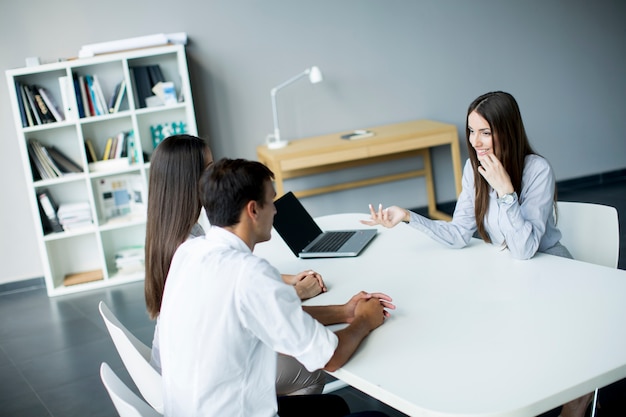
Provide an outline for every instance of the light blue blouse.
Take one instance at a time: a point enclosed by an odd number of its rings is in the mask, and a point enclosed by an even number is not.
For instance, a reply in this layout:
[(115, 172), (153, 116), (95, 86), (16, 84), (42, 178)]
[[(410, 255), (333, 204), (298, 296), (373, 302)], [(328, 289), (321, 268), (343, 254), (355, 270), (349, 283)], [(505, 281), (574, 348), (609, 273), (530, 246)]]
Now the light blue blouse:
[[(529, 259), (537, 252), (545, 252), (566, 257), (569, 253), (559, 242), (562, 234), (556, 226), (553, 208), (553, 199), (555, 188), (555, 178), (549, 163), (539, 155), (528, 155), (525, 160), (522, 178), (522, 188), (517, 199), (512, 204), (498, 203), (495, 190), (490, 190), (489, 205), (485, 220), (485, 227), (494, 245), (508, 247), (513, 257), (519, 259)], [(461, 248), (467, 245), (477, 229), (474, 208), (475, 203), (474, 174), (471, 164), (468, 158), (463, 171), (462, 190), (457, 202), (452, 221), (431, 220), (412, 212), (409, 225), (421, 231), (440, 243), (453, 248)]]

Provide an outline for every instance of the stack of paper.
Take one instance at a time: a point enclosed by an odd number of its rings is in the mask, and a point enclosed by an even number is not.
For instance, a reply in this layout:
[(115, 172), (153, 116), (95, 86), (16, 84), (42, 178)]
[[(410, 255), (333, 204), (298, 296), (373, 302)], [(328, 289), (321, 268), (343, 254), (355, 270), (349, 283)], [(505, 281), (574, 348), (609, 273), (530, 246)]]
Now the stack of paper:
[(90, 226), (93, 224), (91, 210), (88, 202), (80, 202), (78, 203), (67, 203), (61, 204), (58, 210), (57, 215), (59, 222), (65, 231), (73, 230)]
[(144, 247), (140, 246), (136, 247), (125, 248), (118, 251), (115, 256), (115, 262), (118, 273), (127, 274), (145, 270), (144, 269), (145, 255)]

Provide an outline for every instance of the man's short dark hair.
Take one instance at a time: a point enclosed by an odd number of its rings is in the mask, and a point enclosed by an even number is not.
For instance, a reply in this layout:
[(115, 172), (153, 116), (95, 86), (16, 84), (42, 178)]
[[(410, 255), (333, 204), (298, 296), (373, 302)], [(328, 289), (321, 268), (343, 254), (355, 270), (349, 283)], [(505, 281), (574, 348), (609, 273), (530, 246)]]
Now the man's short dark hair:
[(265, 183), (272, 180), (274, 176), (273, 172), (262, 163), (243, 159), (233, 159), (223, 158), (207, 167), (200, 180), (200, 198), (210, 223), (215, 226), (224, 227), (233, 226), (239, 222), (241, 212), (250, 201), (256, 201), (262, 208), (265, 201)]

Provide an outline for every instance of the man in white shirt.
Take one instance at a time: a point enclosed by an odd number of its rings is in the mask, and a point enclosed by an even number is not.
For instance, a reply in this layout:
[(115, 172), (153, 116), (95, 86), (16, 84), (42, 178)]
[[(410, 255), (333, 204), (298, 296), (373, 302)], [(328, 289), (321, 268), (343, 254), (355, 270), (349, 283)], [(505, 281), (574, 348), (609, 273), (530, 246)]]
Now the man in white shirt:
[[(276, 416), (278, 411), (275, 389), (276, 351), (294, 357), (310, 370), (323, 368), (330, 371), (338, 369), (349, 359), (363, 339), (389, 315), (385, 308), (394, 309), (390, 298), (384, 294), (359, 292), (344, 305), (330, 306), (303, 306), (293, 288), (283, 282), (279, 272), (266, 261), (252, 254), (255, 244), (270, 239), (275, 208), (273, 203), (275, 192), (272, 183), (273, 173), (264, 165), (253, 161), (222, 159), (208, 168), (200, 182), (202, 202), (212, 226), (204, 237), (189, 240), (181, 245), (173, 258), (166, 283), (160, 316), (161, 357), (166, 416)], [(350, 323), (347, 327), (334, 333), (324, 326), (336, 323)]]

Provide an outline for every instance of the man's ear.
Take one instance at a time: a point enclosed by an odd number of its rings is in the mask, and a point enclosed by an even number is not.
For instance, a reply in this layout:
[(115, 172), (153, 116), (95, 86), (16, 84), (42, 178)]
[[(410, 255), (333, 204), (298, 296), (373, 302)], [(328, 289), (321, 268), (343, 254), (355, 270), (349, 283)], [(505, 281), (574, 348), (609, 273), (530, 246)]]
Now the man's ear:
[(252, 200), (247, 203), (246, 207), (246, 211), (248, 215), (252, 218), (256, 218), (258, 211), (258, 206), (256, 201)]

